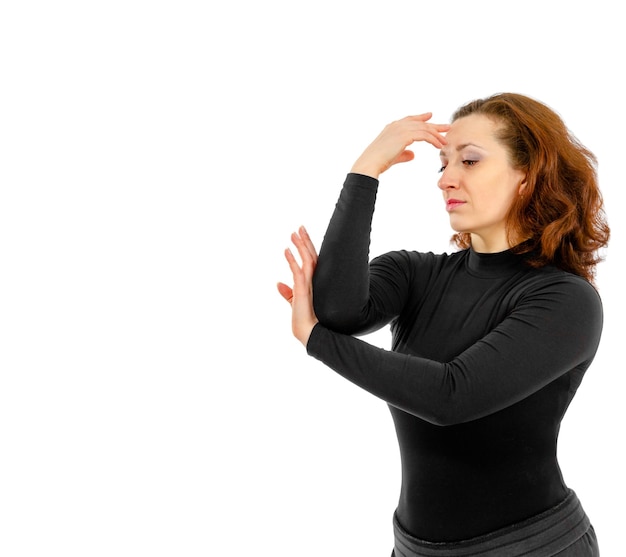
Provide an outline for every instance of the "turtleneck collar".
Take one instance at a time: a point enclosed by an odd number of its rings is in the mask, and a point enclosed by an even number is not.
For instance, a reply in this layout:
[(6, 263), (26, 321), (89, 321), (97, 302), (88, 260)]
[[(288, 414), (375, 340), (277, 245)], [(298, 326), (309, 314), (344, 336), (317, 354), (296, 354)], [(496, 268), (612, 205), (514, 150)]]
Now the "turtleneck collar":
[(477, 276), (484, 277), (497, 277), (510, 274), (523, 268), (525, 259), (524, 255), (515, 254), (510, 249), (501, 252), (493, 253), (480, 253), (470, 247), (466, 258), (468, 271)]

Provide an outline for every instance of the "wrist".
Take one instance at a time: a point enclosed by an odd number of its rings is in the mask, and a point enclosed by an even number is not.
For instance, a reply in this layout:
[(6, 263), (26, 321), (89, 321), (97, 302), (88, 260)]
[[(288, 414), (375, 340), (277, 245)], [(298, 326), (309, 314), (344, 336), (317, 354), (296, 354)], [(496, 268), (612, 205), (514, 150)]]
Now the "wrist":
[(375, 179), (378, 179), (381, 173), (378, 169), (369, 165), (361, 163), (360, 164), (358, 160), (353, 166), (350, 171), (352, 173), (359, 174), (371, 177)]
[(307, 326), (298, 331), (296, 335), (295, 335), (305, 348), (306, 348), (310, 337), (314, 328), (318, 321), (314, 321)]

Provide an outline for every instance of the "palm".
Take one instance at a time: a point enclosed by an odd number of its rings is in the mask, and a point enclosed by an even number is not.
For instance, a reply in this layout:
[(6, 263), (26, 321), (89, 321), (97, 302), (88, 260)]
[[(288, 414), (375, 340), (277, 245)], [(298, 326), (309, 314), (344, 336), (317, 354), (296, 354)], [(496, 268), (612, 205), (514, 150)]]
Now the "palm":
[(305, 229), (301, 227), (298, 233), (293, 233), (291, 238), (299, 253), (302, 262), (300, 266), (295, 257), (289, 249), (285, 250), (285, 256), (293, 276), (293, 288), (279, 281), (277, 288), (282, 297), (292, 305), (292, 332), (305, 346), (312, 329), (318, 321), (314, 312), (312, 290), (312, 280), (317, 260), (317, 253)]

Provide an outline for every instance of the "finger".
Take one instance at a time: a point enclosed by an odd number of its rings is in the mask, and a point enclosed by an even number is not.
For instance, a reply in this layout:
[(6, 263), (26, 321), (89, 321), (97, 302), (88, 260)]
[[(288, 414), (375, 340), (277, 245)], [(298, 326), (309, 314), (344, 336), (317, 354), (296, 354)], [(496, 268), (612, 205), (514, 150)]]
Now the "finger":
[[(450, 124), (438, 124), (436, 125), (432, 125), (432, 135), (437, 139), (439, 144), (446, 145), (447, 143), (446, 137), (441, 133), (447, 133), (450, 129)], [(438, 147), (441, 145), (435, 145)]]
[(287, 285), (283, 283), (279, 282), (278, 284), (277, 282), (277, 287), (278, 291), (283, 298), (288, 302), (291, 304), (293, 299), (293, 292), (292, 288)]
[(392, 165), (411, 161), (414, 159), (414, 152), (409, 150), (404, 150), (392, 163)]
[(425, 141), (439, 148), (447, 144), (447, 142), (443, 134), (450, 130), (450, 124), (434, 124), (414, 120), (419, 117), (410, 117), (411, 125), (405, 127), (406, 134), (405, 144), (407, 146), (416, 141)]
[(447, 146), (447, 141), (444, 136), (438, 135), (434, 135), (433, 134), (432, 139), (427, 139), (427, 142), (437, 148), (443, 148), (446, 144)]
[(428, 112), (423, 114), (413, 116), (409, 116), (407, 119), (411, 121), (416, 121), (414, 122), (421, 124), (419, 125), (425, 124), (430, 127), (434, 128), (438, 131), (444, 132), (449, 130), (451, 124), (439, 124), (428, 122), (432, 116), (432, 112)]
[(312, 276), (315, 265), (314, 259), (306, 245), (305, 241), (301, 238), (299, 234), (294, 232), (291, 237), (292, 241), (296, 247), (302, 261), (302, 270), (306, 275), (308, 277)]
[(418, 115), (414, 115), (407, 117), (410, 119), (415, 119), (421, 122), (425, 122), (429, 120), (432, 116), (432, 112), (426, 112)]
[(294, 282), (298, 280), (302, 272), (302, 270), (297, 262), (295, 257), (289, 248), (286, 248), (284, 254), (294, 278)]
[(318, 256), (317, 252), (308, 232), (304, 226), (299, 227), (299, 234), (303, 241), (311, 256), (315, 265), (317, 262)]
[(437, 148), (441, 148), (445, 145), (447, 145), (447, 141), (445, 137), (439, 133), (433, 130), (424, 130), (424, 133), (421, 139), (432, 145)]

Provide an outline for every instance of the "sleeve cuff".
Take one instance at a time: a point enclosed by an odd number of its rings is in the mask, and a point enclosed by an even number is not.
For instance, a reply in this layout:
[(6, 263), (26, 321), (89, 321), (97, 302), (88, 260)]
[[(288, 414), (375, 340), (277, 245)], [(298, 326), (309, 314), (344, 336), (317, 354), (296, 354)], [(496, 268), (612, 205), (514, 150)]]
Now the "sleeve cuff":
[(377, 189), (379, 184), (379, 180), (370, 176), (354, 173), (348, 173), (345, 181), (345, 185), (354, 185), (364, 187)]
[(318, 322), (313, 328), (310, 335), (306, 345), (306, 350), (308, 355), (317, 358), (320, 353), (319, 347), (325, 332), (325, 327)]

